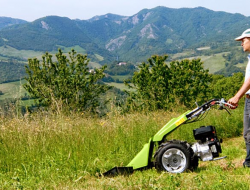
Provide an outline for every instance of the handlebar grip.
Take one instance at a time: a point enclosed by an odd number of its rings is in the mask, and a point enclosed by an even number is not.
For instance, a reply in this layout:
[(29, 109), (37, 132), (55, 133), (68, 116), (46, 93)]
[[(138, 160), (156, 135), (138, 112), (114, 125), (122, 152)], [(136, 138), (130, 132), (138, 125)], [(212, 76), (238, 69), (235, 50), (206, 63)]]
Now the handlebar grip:
[(231, 109), (236, 109), (238, 106), (238, 104), (234, 105), (230, 104), (231, 103), (227, 103), (224, 105)]

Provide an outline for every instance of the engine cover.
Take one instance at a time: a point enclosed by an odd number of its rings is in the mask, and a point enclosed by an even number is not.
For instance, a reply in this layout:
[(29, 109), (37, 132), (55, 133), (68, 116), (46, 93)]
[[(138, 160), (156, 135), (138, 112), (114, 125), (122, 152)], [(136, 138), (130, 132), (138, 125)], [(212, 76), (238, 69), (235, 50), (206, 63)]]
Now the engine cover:
[(215, 159), (213, 158), (219, 157), (219, 153), (221, 153), (221, 147), (220, 142), (217, 138), (217, 136), (216, 131), (214, 126), (208, 126), (204, 127), (204, 126), (197, 129), (193, 130), (194, 136), (195, 139), (199, 141), (195, 143), (191, 146), (195, 156), (197, 156), (203, 161), (210, 161)]
[(197, 140), (202, 140), (200, 141), (204, 142), (208, 140), (212, 140), (211, 139), (217, 138), (216, 131), (215, 127), (213, 126), (203, 126), (199, 128), (193, 130), (194, 138)]

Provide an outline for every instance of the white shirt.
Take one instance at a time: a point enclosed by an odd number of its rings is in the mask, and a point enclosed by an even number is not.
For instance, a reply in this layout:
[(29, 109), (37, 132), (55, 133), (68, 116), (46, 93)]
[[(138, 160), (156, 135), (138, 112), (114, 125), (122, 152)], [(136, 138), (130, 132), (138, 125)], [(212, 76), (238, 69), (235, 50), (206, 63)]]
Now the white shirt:
[[(250, 53), (248, 56), (248, 63), (246, 67), (245, 76), (245, 82), (250, 76)], [(250, 88), (246, 93), (246, 94), (250, 94)]]

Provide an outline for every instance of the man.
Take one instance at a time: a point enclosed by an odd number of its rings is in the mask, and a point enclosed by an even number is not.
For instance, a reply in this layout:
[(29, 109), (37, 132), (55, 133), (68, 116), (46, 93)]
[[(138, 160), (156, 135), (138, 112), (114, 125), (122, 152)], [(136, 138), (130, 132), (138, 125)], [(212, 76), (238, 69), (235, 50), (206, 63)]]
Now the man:
[[(245, 140), (246, 146), (246, 152), (247, 154), (245, 160), (243, 164), (244, 167), (250, 167), (250, 54), (248, 56), (248, 63), (246, 68), (245, 77), (245, 81), (240, 89), (236, 94), (235, 96), (228, 100), (228, 103), (232, 104), (233, 106), (237, 106), (240, 99), (245, 95), (245, 103), (244, 114), (243, 127), (244, 125), (243, 135)], [(241, 45), (243, 48), (244, 52), (248, 52), (250, 53), (250, 29), (248, 29), (244, 31), (241, 36), (238, 37), (234, 40), (239, 41), (241, 41)]]

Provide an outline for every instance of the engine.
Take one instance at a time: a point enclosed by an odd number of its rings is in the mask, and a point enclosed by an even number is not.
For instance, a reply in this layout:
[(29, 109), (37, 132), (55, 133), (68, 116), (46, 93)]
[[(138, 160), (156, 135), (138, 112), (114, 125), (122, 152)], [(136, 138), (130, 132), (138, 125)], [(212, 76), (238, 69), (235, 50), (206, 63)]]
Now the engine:
[(219, 153), (221, 153), (221, 145), (219, 144), (223, 141), (217, 138), (216, 130), (214, 126), (203, 126), (199, 128), (193, 130), (194, 138), (198, 141), (191, 146), (195, 156), (197, 156), (203, 161), (210, 161), (215, 159), (213, 158), (219, 157)]

